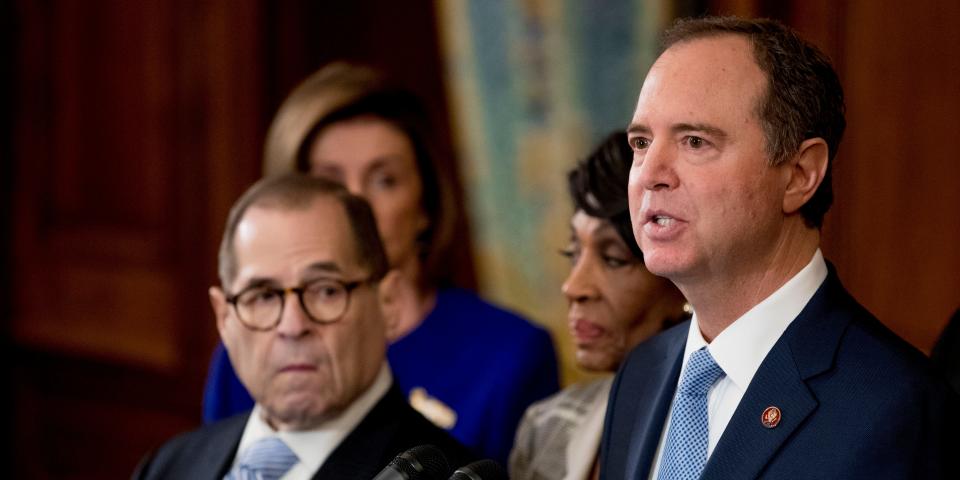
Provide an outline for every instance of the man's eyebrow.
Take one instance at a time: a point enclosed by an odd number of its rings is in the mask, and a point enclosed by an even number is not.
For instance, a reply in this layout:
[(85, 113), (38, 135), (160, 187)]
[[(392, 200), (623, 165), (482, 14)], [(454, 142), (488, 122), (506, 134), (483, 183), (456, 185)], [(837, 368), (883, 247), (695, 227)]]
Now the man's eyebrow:
[[(276, 279), (268, 277), (252, 277), (246, 281), (238, 291), (247, 290), (253, 288), (277, 288), (280, 284)], [(306, 273), (325, 273), (342, 274), (342, 271), (336, 263), (332, 262), (315, 262), (306, 267)]]
[(712, 136), (720, 138), (725, 138), (729, 135), (719, 128), (708, 124), (700, 123), (681, 123), (672, 126), (671, 129), (674, 133), (703, 132)]
[(649, 134), (651, 131), (649, 127), (644, 124), (635, 123), (631, 123), (628, 127), (626, 131), (629, 135), (631, 133), (640, 134)]
[(264, 287), (271, 288), (277, 286), (278, 284), (274, 279), (266, 277), (252, 277), (246, 281), (242, 287), (238, 289), (238, 292), (246, 290), (253, 288), (260, 288)]
[(342, 269), (334, 262), (323, 261), (319, 262), (315, 262), (306, 267), (306, 272), (310, 273), (314, 273), (318, 272), (323, 273), (334, 273), (341, 274), (343, 273)]
[[(672, 126), (671, 131), (675, 134), (679, 133), (698, 132), (702, 132), (718, 138), (724, 138), (729, 137), (727, 133), (721, 129), (705, 123), (680, 123)], [(651, 130), (646, 124), (632, 123), (627, 127), (627, 133), (650, 135)]]

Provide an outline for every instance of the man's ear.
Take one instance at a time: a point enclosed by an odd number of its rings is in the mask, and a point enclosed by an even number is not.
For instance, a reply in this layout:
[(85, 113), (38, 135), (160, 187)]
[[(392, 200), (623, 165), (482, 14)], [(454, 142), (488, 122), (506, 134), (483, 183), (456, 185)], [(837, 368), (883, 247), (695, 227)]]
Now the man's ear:
[(398, 330), (400, 321), (400, 303), (398, 299), (400, 279), (399, 271), (391, 269), (378, 283), (378, 299), (383, 317), (386, 331), (386, 335), (388, 343), (393, 342), (399, 334)]
[(208, 289), (209, 300), (214, 313), (218, 330), (222, 339), (224, 338), (226, 318), (229, 312), (229, 305), (226, 300), (224, 293), (220, 287), (212, 286)]
[(825, 177), (829, 159), (829, 149), (824, 139), (818, 137), (806, 140), (801, 143), (798, 153), (786, 166), (787, 182), (782, 205), (784, 213), (792, 214), (800, 210), (800, 208), (810, 200)]

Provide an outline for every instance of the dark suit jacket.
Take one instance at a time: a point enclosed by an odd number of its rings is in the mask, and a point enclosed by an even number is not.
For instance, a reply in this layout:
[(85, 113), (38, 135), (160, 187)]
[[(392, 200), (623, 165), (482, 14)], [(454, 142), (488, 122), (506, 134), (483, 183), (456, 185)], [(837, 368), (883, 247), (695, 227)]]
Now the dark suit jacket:
[[(408, 405), (397, 387), (393, 385), (384, 396), (323, 463), (313, 478), (319, 480), (370, 480), (397, 455), (417, 445), (431, 444), (443, 450), (453, 469), (475, 460), (466, 449), (444, 431), (432, 424)], [(132, 477), (138, 479), (221, 479), (228, 471), (233, 461), (240, 439), (249, 416), (247, 412), (172, 439), (142, 463)]]
[(939, 371), (943, 374), (947, 381), (956, 392), (960, 393), (960, 308), (953, 315), (942, 332), (931, 352), (931, 360)]
[[(827, 279), (762, 362), (704, 469), (701, 479), (919, 479), (960, 478), (945, 462), (946, 454), (960, 455), (960, 450), (948, 451), (952, 431), (957, 433), (957, 402), (942, 380), (934, 375), (925, 357), (887, 329), (845, 291), (831, 267)], [(678, 380), (689, 325), (687, 321), (638, 346), (626, 359), (612, 385), (601, 447), (601, 479), (647, 479)], [(783, 418), (775, 428), (764, 428), (760, 416), (768, 406), (778, 406)]]

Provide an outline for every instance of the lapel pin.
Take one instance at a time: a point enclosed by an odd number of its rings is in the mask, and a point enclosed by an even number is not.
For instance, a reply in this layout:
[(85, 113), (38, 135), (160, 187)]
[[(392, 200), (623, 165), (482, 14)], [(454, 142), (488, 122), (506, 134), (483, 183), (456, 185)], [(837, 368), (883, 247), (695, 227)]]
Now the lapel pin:
[(761, 422), (764, 427), (770, 429), (775, 428), (780, 422), (782, 417), (781, 412), (779, 408), (775, 406), (768, 406), (763, 412), (761, 416)]

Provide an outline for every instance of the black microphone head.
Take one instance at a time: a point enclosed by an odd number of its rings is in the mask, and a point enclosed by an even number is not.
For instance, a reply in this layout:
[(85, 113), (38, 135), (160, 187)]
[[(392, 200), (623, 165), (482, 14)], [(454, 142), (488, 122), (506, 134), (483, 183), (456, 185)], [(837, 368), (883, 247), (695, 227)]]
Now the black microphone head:
[(395, 457), (390, 465), (403, 474), (405, 478), (421, 480), (444, 480), (450, 471), (450, 467), (444, 454), (436, 447), (432, 445), (422, 445), (410, 449)]
[(453, 475), (447, 480), (508, 480), (507, 474), (498, 463), (492, 460), (487, 459), (471, 463), (456, 470)]

